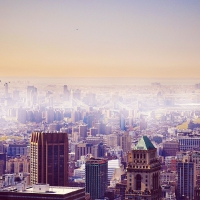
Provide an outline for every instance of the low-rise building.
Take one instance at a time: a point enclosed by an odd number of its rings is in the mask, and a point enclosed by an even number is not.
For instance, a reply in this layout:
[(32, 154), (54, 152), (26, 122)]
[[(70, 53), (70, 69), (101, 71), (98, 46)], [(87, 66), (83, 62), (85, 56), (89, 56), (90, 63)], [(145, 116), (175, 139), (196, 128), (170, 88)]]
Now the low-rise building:
[(0, 199), (3, 200), (8, 200), (6, 199), (13, 200), (37, 200), (41, 199), (50, 200), (54, 199), (61, 200), (70, 200), (74, 199), (81, 200), (85, 200), (85, 190), (84, 188), (80, 188), (56, 186), (49, 186), (49, 184), (34, 184), (33, 187), (25, 188), (23, 184), (19, 183), (14, 187), (5, 187), (0, 190)]

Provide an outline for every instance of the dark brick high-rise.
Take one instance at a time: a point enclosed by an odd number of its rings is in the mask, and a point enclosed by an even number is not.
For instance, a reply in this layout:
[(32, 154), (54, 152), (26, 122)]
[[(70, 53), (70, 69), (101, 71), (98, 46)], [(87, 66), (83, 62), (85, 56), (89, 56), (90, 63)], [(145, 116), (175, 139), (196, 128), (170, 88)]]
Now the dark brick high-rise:
[(51, 185), (52, 186), (67, 186), (68, 182), (68, 137), (67, 133), (57, 132), (33, 132), (31, 138), (31, 164), (30, 162), (31, 182), (32, 184), (39, 183), (47, 183)]

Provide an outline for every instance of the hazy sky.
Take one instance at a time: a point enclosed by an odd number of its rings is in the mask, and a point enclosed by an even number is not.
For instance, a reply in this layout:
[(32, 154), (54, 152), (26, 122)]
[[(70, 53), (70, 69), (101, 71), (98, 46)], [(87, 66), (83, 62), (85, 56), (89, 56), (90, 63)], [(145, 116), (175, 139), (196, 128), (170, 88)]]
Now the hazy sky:
[(156, 77), (189, 78), (193, 77), (200, 78), (200, 0), (168, 0), (164, 1), (156, 0), (87, 0), (61, 0), (0, 0), (0, 72), (1, 76), (37, 76), (98, 77), (122, 76), (123, 77)]

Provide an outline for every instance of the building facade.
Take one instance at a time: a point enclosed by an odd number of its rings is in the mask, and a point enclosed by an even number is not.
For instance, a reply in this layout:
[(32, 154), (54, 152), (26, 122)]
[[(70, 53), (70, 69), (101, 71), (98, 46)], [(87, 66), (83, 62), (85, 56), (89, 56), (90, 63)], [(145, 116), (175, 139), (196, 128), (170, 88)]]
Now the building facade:
[(68, 135), (67, 133), (59, 132), (53, 132), (55, 133), (47, 132), (33, 132), (31, 138), (31, 160), (30, 164), (31, 182), (32, 184), (43, 183), (47, 183), (53, 186), (67, 186), (68, 180)]
[(23, 155), (27, 155), (27, 151), (28, 153), (27, 149), (28, 149), (27, 145), (15, 144), (9, 144), (7, 150), (7, 155), (10, 156)]
[(163, 155), (164, 157), (169, 156), (176, 156), (176, 152), (179, 151), (179, 145), (178, 141), (167, 141), (163, 143)]
[(41, 199), (50, 200), (77, 200), (83, 200), (88, 199), (85, 194), (85, 190), (84, 188), (76, 187), (62, 187), (50, 186), (47, 184), (34, 184), (33, 187), (26, 188), (20, 183), (9, 189), (9, 187), (5, 190), (0, 191), (0, 199), (3, 200), (37, 200)]
[(85, 187), (86, 193), (89, 193), (91, 198), (91, 200), (103, 198), (106, 190), (107, 189), (108, 171), (108, 163), (106, 159), (100, 159), (90, 158), (90, 159), (86, 161), (85, 170)]
[(134, 200), (138, 199), (153, 200), (161, 200), (160, 173), (161, 165), (157, 157), (157, 150), (151, 142), (147, 136), (143, 136), (135, 147), (128, 155), (127, 179), (127, 184), (125, 196), (125, 199), (130, 199)]
[(200, 137), (194, 136), (195, 137), (185, 136), (178, 136), (178, 140), (180, 148), (180, 150), (186, 151), (190, 150), (199, 149), (200, 145)]
[(180, 199), (184, 197), (185, 197), (192, 200), (194, 197), (194, 189), (196, 185), (196, 164), (189, 158), (190, 159), (185, 159), (184, 157), (183, 161), (179, 161), (177, 165), (178, 175), (178, 179), (177, 194), (177, 198)]

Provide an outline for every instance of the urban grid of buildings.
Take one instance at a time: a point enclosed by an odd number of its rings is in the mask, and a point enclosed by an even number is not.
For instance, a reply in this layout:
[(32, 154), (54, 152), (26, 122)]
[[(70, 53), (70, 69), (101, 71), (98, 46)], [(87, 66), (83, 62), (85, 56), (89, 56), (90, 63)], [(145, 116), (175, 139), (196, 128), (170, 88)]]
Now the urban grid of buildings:
[(91, 200), (101, 199), (112, 200), (200, 200), (200, 84), (188, 85), (164, 85), (160, 83), (154, 83), (142, 85), (138, 84), (127, 84), (120, 83), (115, 85), (102, 83), (92, 85), (86, 84), (79, 85), (75, 83), (68, 86), (60, 81), (58, 85), (50, 80), (37, 80), (33, 81), (23, 80), (1, 80), (0, 107), (0, 200), (47, 199), (78, 200), (84, 199)]

